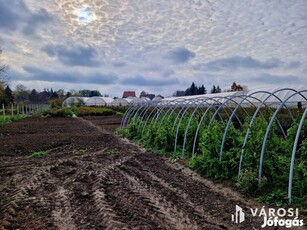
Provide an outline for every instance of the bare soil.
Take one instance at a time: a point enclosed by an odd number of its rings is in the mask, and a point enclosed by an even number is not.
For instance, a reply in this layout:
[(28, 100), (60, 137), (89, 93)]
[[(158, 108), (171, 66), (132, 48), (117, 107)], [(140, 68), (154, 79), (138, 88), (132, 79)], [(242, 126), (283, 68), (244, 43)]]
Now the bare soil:
[[(224, 188), (204, 179), (182, 166), (152, 153), (146, 153), (137, 146), (117, 136), (113, 132), (119, 127), (121, 116), (107, 116), (105, 117), (68, 118), (50, 118), (46, 119), (33, 117), (0, 127), (0, 229), (143, 229), (260, 229), (263, 220), (255, 218), (246, 213), (246, 221), (240, 224), (231, 222), (231, 216), (235, 211), (235, 206), (239, 205), (247, 210), (257, 204), (244, 198), (229, 189)], [(37, 151), (46, 151), (47, 155), (41, 157), (29, 158), (30, 154)]]

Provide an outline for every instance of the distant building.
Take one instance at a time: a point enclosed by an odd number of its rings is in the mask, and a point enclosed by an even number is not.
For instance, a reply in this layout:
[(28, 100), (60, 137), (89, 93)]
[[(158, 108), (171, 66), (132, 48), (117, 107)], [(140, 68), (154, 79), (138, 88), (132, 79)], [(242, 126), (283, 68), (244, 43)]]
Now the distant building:
[(124, 91), (123, 96), (122, 98), (135, 97), (136, 97), (136, 95), (135, 91)]
[(149, 98), (151, 101), (155, 96), (155, 94), (146, 94), (139, 96), (142, 98)]
[(150, 94), (146, 92), (143, 90), (140, 94), (140, 98), (147, 98), (151, 100), (155, 97), (155, 94)]

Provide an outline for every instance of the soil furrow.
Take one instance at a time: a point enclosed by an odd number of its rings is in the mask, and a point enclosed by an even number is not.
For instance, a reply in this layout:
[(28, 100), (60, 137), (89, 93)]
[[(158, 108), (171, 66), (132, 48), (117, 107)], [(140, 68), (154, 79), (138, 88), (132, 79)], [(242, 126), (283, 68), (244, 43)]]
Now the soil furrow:
[[(45, 118), (31, 117), (0, 127), (1, 136), (0, 143), (0, 229), (111, 229), (180, 229), (184, 230), (197, 229), (259, 229), (263, 221), (246, 215), (247, 220), (239, 225), (231, 222), (231, 214), (234, 214), (236, 203), (246, 209), (252, 205), (241, 197), (228, 192), (204, 179), (203, 180), (175, 164), (155, 154), (147, 153), (137, 145), (115, 135), (114, 131), (120, 126), (120, 116), (72, 118)], [(47, 156), (28, 158), (35, 151), (47, 151)]]

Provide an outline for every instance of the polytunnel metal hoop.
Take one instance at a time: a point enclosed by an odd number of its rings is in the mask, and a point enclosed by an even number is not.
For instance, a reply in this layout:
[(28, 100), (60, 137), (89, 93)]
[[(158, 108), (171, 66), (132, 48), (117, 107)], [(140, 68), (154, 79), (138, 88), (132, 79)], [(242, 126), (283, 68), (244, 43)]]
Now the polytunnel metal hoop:
[[(282, 91), (291, 91), (296, 92), (298, 91), (290, 88), (281, 88), (283, 89), (279, 89), (272, 92), (264, 91), (258, 91), (254, 93), (262, 92), (269, 95), (260, 103), (252, 118), (250, 122), (247, 130), (246, 133), (241, 151), (240, 159), (239, 163), (238, 176), (239, 179), (241, 171), (242, 168), (243, 158), (245, 151), (245, 149), (250, 132), (253, 125), (256, 117), (262, 106), (267, 104), (265, 104), (268, 99), (273, 96), (281, 102), (283, 101), (276, 95), (275, 94)], [(289, 112), (292, 119), (294, 119), (292, 114), (290, 110), (287, 107), (287, 109)], [(254, 94), (253, 92), (252, 96)]]
[[(192, 151), (192, 155), (196, 154), (195, 153), (195, 151), (196, 143), (199, 131), (204, 118), (206, 117), (207, 112), (209, 112), (212, 107), (216, 110), (217, 109), (213, 106), (217, 106), (213, 104), (211, 104), (207, 109), (205, 112), (202, 116), (197, 127), (197, 129), (194, 136), (194, 139)], [(223, 97), (216, 96), (218, 97), (209, 98), (212, 99), (216, 100), (215, 98), (221, 99)], [(229, 118), (229, 115), (225, 109), (225, 112)], [(227, 107), (229, 106), (225, 106), (229, 109), (231, 109)]]
[[(218, 102), (218, 100), (207, 97), (205, 98), (199, 98), (204, 100), (201, 100), (201, 104), (200, 102), (199, 104), (194, 110), (190, 117), (186, 128), (185, 131), (183, 146), (182, 152), (182, 156), (184, 156), (185, 150), (186, 141), (187, 135), (188, 130), (193, 117), (194, 117), (195, 112), (202, 106), (203, 106), (205, 102), (208, 106), (209, 108), (211, 104), (206, 101), (211, 100), (212, 100), (216, 102)], [(219, 115), (219, 116), (222, 121), (221, 115), (220, 117), (220, 113)], [(225, 112), (227, 113), (226, 110)], [(224, 109), (225, 111), (225, 108)]]
[(208, 106), (210, 104), (206, 101), (208, 100), (205, 100), (201, 102), (194, 110), (189, 119), (187, 126), (185, 130), (184, 140), (183, 145), (182, 156), (184, 156), (185, 151), (186, 139), (187, 133), (190, 126), (190, 124), (194, 115), (196, 112), (201, 106), (202, 109), (201, 105), (202, 107), (205, 102)]
[(142, 113), (140, 121), (138, 125), (137, 131), (138, 133), (142, 125), (144, 119), (149, 109), (155, 107), (151, 105), (148, 105), (148, 106), (144, 108), (143, 113), (142, 111), (141, 115)]
[(299, 139), (299, 138), (304, 121), (307, 114), (307, 107), (306, 107), (304, 112), (302, 116), (298, 127), (292, 152), (290, 168), (289, 175), (288, 193), (288, 197), (289, 203), (290, 205), (292, 201), (292, 190), (293, 174), (294, 166), (295, 156)]
[(307, 101), (306, 97), (303, 95), (302, 94), (303, 92), (307, 92), (307, 90), (304, 90), (297, 92), (293, 94), (288, 97), (282, 102), (274, 113), (270, 121), (266, 131), (262, 145), (260, 157), (260, 163), (259, 167), (258, 182), (260, 187), (262, 176), (262, 170), (263, 160), (266, 144), (268, 138), (269, 132), (273, 124), (273, 122), (275, 118), (279, 112), (282, 107), (283, 107), (286, 102), (294, 96), (298, 94), (299, 94)]
[(232, 113), (228, 120), (227, 124), (225, 128), (222, 140), (220, 151), (219, 161), (223, 160), (222, 159), (222, 155), (224, 147), (224, 145), (226, 138), (228, 129), (233, 117), (236, 112), (238, 108), (242, 108), (241, 105), (246, 99), (251, 105), (252, 105), (256, 108), (257, 108), (254, 103), (250, 102), (248, 99), (250, 98), (258, 100), (260, 103), (261, 101), (261, 100), (250, 95), (243, 95), (242, 97), (243, 99), (235, 108)]

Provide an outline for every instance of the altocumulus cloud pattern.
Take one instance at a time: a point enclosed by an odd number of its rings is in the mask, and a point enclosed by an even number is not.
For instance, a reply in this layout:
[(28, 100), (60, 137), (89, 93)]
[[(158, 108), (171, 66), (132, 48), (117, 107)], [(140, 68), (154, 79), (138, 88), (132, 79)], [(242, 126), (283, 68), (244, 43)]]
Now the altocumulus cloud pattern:
[[(48, 0), (44, 1), (26, 0), (14, 0), (10, 1), (0, 0), (0, 19), (1, 45), (5, 50), (5, 60), (11, 67), (11, 79), (31, 86), (45, 82), (56, 87), (64, 83), (87, 84), (99, 84), (102, 91), (123, 90), (128, 81), (132, 87), (141, 86), (148, 90), (169, 94), (171, 84), (173, 90), (185, 87), (193, 81), (207, 85), (218, 84), (225, 88), (235, 81), (255, 87), (279, 84), (287, 85), (295, 80), (299, 84), (306, 84), (306, 68), (302, 63), (307, 63), (307, 40), (307, 2), (303, 0), (274, 1), (256, 0), (213, 1), (207, 0), (150, 0), (146, 1), (136, 0), (123, 1), (119, 0), (106, 1), (70, 0)], [(36, 74), (39, 72), (53, 74), (58, 77), (51, 80), (48, 74)], [(37, 71), (27, 71), (33, 67)]]

